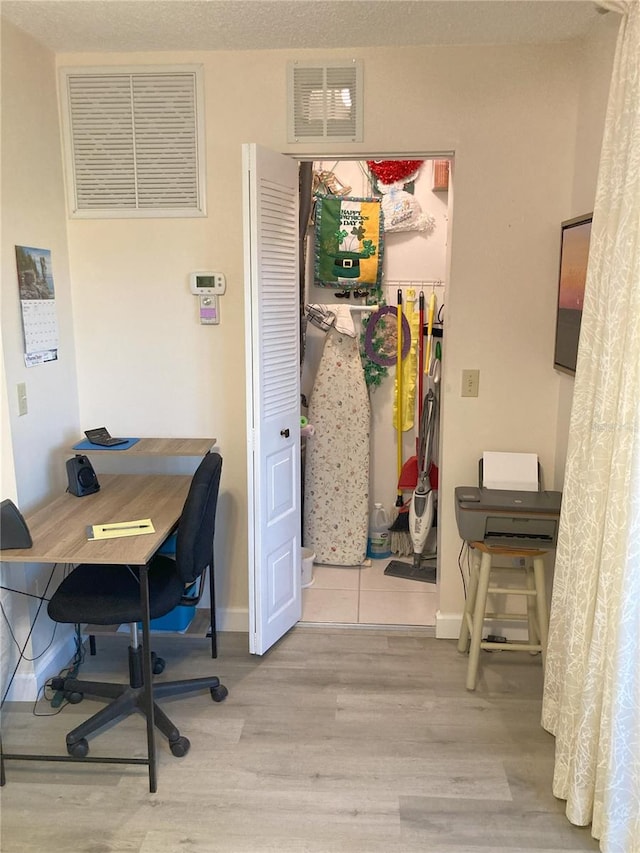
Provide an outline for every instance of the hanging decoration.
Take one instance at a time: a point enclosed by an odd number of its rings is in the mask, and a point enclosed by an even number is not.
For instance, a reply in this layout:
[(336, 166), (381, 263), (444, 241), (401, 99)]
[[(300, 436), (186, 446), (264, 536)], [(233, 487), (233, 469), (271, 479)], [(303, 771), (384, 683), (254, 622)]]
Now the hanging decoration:
[(329, 195), (346, 196), (351, 192), (351, 186), (342, 183), (333, 171), (325, 170), (313, 172), (313, 186), (312, 190), (314, 195), (321, 196)]
[(371, 173), (377, 178), (380, 183), (387, 185), (395, 184), (399, 182), (408, 182), (420, 168), (424, 161), (422, 160), (368, 160), (367, 165)]
[(419, 201), (411, 194), (402, 189), (383, 187), (381, 185), (383, 218), (385, 232), (417, 231), (425, 232), (427, 236), (431, 235), (435, 229), (436, 221), (432, 215), (423, 212)]
[(344, 290), (373, 287), (381, 282), (383, 254), (383, 230), (381, 204), (380, 199), (326, 196), (317, 198), (315, 220), (315, 256), (314, 279), (316, 285)]

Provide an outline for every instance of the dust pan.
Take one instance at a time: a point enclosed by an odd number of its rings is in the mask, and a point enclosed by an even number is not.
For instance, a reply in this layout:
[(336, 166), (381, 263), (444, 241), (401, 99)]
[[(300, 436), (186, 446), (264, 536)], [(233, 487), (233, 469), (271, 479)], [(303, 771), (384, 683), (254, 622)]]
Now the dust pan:
[(412, 456), (403, 464), (398, 482), (398, 489), (404, 491), (413, 491), (417, 485), (419, 472), (417, 456)]

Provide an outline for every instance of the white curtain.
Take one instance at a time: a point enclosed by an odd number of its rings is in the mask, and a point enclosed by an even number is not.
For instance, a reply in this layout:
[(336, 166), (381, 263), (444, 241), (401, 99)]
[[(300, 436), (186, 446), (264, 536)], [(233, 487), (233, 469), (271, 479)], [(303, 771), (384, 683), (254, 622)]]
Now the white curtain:
[(640, 853), (640, 2), (608, 2), (599, 5), (622, 13), (608, 105), (594, 212), (570, 432), (556, 564), (544, 693), (542, 725), (557, 738), (553, 794), (567, 801), (566, 812), (570, 821), (581, 826), (590, 823), (603, 853)]

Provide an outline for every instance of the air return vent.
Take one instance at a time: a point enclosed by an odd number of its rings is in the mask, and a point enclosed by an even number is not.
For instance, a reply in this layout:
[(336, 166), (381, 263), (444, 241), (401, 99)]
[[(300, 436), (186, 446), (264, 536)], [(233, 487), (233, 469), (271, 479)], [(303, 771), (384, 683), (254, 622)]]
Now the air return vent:
[(199, 216), (204, 214), (204, 111), (199, 66), (173, 66), (148, 68), (138, 66), (134, 68), (69, 68), (61, 70), (61, 96), (70, 212), (73, 217), (152, 217)]
[(318, 63), (293, 61), (288, 64), (288, 141), (294, 143), (332, 141), (360, 142), (363, 138), (362, 103), (362, 91), (363, 69), (361, 60)]

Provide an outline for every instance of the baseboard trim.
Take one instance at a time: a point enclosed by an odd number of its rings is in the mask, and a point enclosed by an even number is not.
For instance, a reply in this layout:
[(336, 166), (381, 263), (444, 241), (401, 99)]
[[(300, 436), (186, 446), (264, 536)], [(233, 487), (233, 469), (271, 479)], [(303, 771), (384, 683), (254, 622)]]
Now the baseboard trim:
[(17, 673), (7, 697), (7, 701), (26, 702), (32, 702), (36, 700), (46, 681), (59, 673), (72, 660), (76, 650), (74, 633), (70, 633), (67, 638), (62, 638), (56, 645), (49, 648), (43, 655), (33, 662), (34, 671), (27, 673)]
[[(525, 615), (522, 620), (503, 622), (488, 619), (484, 621), (483, 636), (490, 633), (506, 637), (510, 641), (524, 641), (528, 639), (528, 628)], [(437, 639), (458, 639), (462, 622), (462, 613), (444, 613), (437, 610), (436, 617), (436, 631), (435, 635)]]
[(227, 608), (216, 610), (216, 626), (218, 631), (248, 633), (249, 629), (249, 615), (248, 608)]
[(462, 613), (444, 613), (439, 610), (436, 613), (436, 628), (435, 635), (437, 639), (457, 639), (459, 635), (462, 622)]

